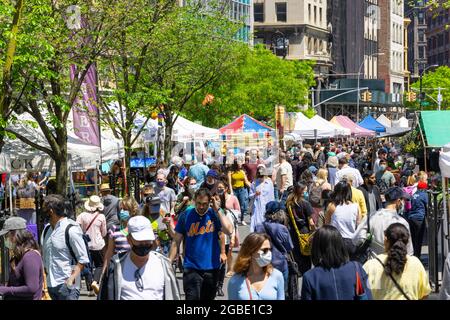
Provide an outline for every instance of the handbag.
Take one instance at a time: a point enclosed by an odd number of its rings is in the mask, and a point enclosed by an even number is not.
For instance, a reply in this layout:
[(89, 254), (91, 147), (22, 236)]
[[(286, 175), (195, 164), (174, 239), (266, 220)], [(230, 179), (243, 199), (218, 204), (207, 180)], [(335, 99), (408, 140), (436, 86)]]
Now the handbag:
[(298, 238), (300, 249), (301, 254), (305, 256), (309, 256), (311, 255), (312, 243), (312, 238), (315, 232), (311, 232), (306, 234), (301, 234), (298, 228), (293, 214), (292, 211), (291, 205), (288, 205), (287, 207), (290, 218), (293, 226), (296, 232)]
[(356, 263), (354, 263), (356, 270), (356, 281), (355, 296), (354, 300), (369, 300), (367, 294), (364, 289), (362, 285), (362, 281), (360, 275), (358, 271), (358, 268)]

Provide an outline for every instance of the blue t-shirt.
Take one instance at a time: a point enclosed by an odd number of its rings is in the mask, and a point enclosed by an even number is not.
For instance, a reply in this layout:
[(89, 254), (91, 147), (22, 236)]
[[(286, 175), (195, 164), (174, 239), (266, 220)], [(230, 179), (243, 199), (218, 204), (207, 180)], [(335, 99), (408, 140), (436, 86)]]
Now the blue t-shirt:
[[(285, 290), (284, 279), (282, 274), (278, 269), (273, 269), (265, 284), (263, 288), (258, 292), (252, 287), (250, 287), (252, 300), (285, 300)], [(240, 274), (235, 274), (230, 280), (228, 284), (228, 300), (250, 300), (250, 295), (249, 290), (246, 283), (246, 277)]]
[(207, 166), (201, 162), (198, 163), (190, 167), (188, 175), (194, 177), (197, 183), (197, 186), (199, 186), (205, 181), (206, 177), (207, 174), (209, 170), (208, 166)]
[(200, 270), (207, 270), (218, 269), (220, 266), (220, 251), (219, 232), (222, 227), (219, 218), (212, 208), (209, 208), (207, 212), (202, 216), (198, 214), (195, 208), (190, 208), (181, 214), (178, 220), (175, 230), (177, 232), (184, 235), (185, 247), (185, 251), (184, 268)]

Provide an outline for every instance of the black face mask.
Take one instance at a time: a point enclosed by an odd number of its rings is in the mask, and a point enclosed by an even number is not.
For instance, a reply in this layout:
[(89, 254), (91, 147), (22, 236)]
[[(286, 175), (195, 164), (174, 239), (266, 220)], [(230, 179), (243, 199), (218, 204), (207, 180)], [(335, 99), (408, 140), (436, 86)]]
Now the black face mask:
[(138, 256), (143, 257), (147, 255), (148, 255), (152, 248), (152, 246), (134, 246), (133, 244), (132, 249), (132, 251)]

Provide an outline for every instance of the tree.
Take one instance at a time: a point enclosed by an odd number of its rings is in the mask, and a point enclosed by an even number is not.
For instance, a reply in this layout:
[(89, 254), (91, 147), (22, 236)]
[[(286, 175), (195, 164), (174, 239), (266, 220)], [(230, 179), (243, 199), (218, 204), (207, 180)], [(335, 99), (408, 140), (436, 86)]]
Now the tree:
[[(433, 71), (429, 70), (423, 75), (422, 84), (423, 88), (423, 92), (427, 94), (425, 101), (431, 102), (430, 105), (423, 108), (424, 109), (433, 110), (437, 110), (438, 89), (439, 87), (443, 89), (441, 92), (443, 99), (441, 103), (441, 109), (447, 109), (450, 103), (450, 68), (446, 66), (441, 66)], [(416, 81), (412, 86), (417, 94), (417, 100), (413, 106), (420, 109), (419, 102), (419, 96), (420, 82)], [(433, 99), (429, 98), (432, 97)]]
[[(93, 2), (89, 0), (78, 0), (74, 6), (72, 1), (30, 0), (25, 3), (23, 13), (25, 22), (23, 36), (18, 41), (22, 49), (29, 54), (22, 57), (27, 66), (16, 72), (17, 81), (28, 83), (18, 103), (21, 109), (31, 115), (47, 140), (45, 145), (29, 139), (13, 129), (6, 129), (19, 139), (33, 147), (46, 153), (55, 161), (57, 188), (57, 193), (66, 194), (66, 190), (68, 174), (67, 161), (68, 157), (67, 148), (67, 124), (70, 112), (78, 97), (85, 77), (89, 69), (95, 62), (99, 55), (105, 52), (109, 39), (116, 37), (120, 30), (122, 18), (126, 13), (139, 8), (133, 6), (136, 2), (107, 1), (101, 0)], [(71, 66), (76, 66), (74, 77), (70, 77), (70, 70)]]
[[(233, 39), (239, 25), (224, 17), (225, 6), (211, 1), (206, 5), (199, 2), (179, 7), (175, 1), (163, 1), (151, 8), (145, 8), (128, 28), (124, 29), (104, 63), (104, 74), (111, 78), (114, 86), (113, 95), (109, 97), (103, 97), (102, 109), (106, 116), (106, 124), (112, 129), (116, 136), (123, 139), (126, 151), (126, 161), (128, 169), (132, 146), (142, 132), (153, 111), (164, 114), (165, 127), (164, 153), (166, 161), (170, 155), (172, 128), (177, 118), (195, 93), (216, 78), (230, 66), (236, 49), (242, 45)], [(133, 122), (139, 114), (147, 118), (142, 127), (138, 129)], [(114, 101), (119, 110), (110, 103)]]
[[(185, 115), (192, 119), (201, 120), (204, 125), (212, 127), (220, 127), (228, 123), (231, 119), (231, 115), (238, 115), (245, 113), (262, 120), (274, 119), (275, 105), (284, 105), (287, 111), (298, 111), (298, 106), (308, 102), (308, 90), (314, 83), (313, 62), (282, 60), (260, 44), (253, 48), (242, 49), (240, 59), (235, 61), (234, 66), (209, 86), (197, 94), (185, 111)], [(215, 97), (213, 102), (204, 107), (201, 102), (208, 92)]]

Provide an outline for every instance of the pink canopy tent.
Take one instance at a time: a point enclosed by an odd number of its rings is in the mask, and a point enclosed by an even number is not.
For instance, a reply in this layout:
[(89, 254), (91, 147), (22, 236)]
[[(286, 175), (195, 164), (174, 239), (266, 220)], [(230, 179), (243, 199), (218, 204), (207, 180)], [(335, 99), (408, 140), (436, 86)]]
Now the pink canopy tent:
[(347, 116), (340, 115), (332, 118), (330, 121), (331, 122), (338, 125), (342, 126), (342, 127), (350, 129), (352, 135), (360, 137), (369, 136), (375, 136), (376, 132), (364, 128), (360, 126), (347, 117)]

